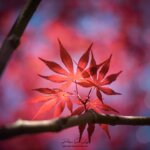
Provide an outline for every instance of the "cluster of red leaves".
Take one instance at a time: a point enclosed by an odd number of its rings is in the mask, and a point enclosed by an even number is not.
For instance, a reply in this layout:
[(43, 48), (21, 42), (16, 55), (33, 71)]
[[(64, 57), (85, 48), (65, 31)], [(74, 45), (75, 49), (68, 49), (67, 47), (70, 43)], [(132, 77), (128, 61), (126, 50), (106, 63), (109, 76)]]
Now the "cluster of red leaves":
[[(70, 55), (59, 40), (58, 40), (60, 48), (60, 57), (62, 61), (66, 68), (65, 69), (57, 63), (52, 61), (50, 61), (40, 58), (40, 60), (44, 62), (48, 67), (48, 68), (59, 75), (51, 75), (47, 76), (39, 75), (41, 77), (48, 80), (58, 83), (62, 83), (63, 84), (59, 88), (55, 89), (43, 88), (35, 89), (38, 91), (48, 95), (43, 99), (37, 100), (36, 102), (40, 101), (44, 102), (40, 109), (37, 113), (34, 118), (41, 114), (51, 110), (51, 109), (55, 107), (54, 113), (54, 117), (56, 117), (60, 116), (64, 109), (66, 104), (69, 111), (70, 111), (71, 115), (80, 115), (84, 113), (88, 110), (93, 110), (98, 113), (107, 112), (113, 112), (118, 113), (118, 111), (109, 106), (105, 104), (104, 104), (101, 92), (108, 95), (117, 95), (121, 94), (117, 92), (108, 87), (104, 86), (110, 84), (115, 81), (121, 72), (116, 73), (106, 76), (109, 70), (110, 64), (111, 56), (107, 59), (101, 63), (97, 64), (91, 49), (92, 47), (92, 43), (89, 47), (85, 52), (80, 58), (78, 62), (73, 61), (71, 56)], [(78, 87), (79, 86), (86, 88), (90, 88), (90, 91), (86, 99), (82, 99), (79, 94)], [(91, 137), (93, 133), (95, 128), (95, 124), (88, 124), (88, 128), (87, 129), (89, 142), (91, 141)], [(73, 82), (76, 86), (76, 93), (71, 93), (66, 91), (66, 90)], [(79, 130), (80, 134), (79, 141), (81, 140), (84, 129), (85, 131), (86, 124), (79, 126)], [(108, 131), (108, 126), (104, 124), (99, 124), (102, 129), (106, 132), (109, 138), (110, 138), (109, 129)], [(96, 99), (90, 99), (90, 94), (91, 90), (95, 90), (96, 92)], [(73, 103), (75, 103), (79, 106), (73, 111)], [(77, 100), (71, 100), (72, 95), (77, 97)], [(76, 72), (74, 66), (74, 65), (76, 65)]]

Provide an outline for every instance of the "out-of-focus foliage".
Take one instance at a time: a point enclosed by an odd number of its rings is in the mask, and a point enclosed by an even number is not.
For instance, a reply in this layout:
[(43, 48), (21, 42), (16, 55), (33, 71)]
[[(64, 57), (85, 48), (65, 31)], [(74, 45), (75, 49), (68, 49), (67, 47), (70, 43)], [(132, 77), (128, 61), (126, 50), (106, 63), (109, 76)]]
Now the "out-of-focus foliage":
[[(49, 1), (43, 0), (37, 10), (30, 22), (21, 40), (21, 43), (11, 59), (0, 82), (1, 91), (0, 92), (0, 120), (1, 124), (15, 120), (18, 118), (31, 119), (39, 107), (40, 106), (33, 108), (28, 102), (37, 96), (37, 94), (31, 90), (38, 87), (53, 86), (55, 85), (51, 83), (40, 79), (37, 75), (39, 72), (46, 75), (49, 71), (38, 59), (38, 57), (55, 60), (61, 64), (58, 51), (57, 38), (61, 39), (70, 54), (75, 57), (75, 62), (90, 43), (93, 42), (93, 51), (95, 55), (95, 59), (99, 62), (104, 61), (112, 52), (113, 56), (111, 62), (110, 73), (116, 72), (121, 69), (123, 72), (116, 84), (110, 86), (123, 94), (120, 96), (103, 97), (110, 105), (115, 107), (122, 115), (141, 115), (150, 116), (150, 96), (149, 92), (150, 88), (150, 39), (150, 22), (149, 18), (150, 14), (150, 1), (148, 0), (90, 0), (76, 0), (72, 1), (68, 0), (51, 0)], [(110, 128), (112, 137), (110, 142), (96, 126), (95, 130), (96, 134), (93, 135), (92, 143), (85, 148), (88, 149), (127, 149), (148, 150), (150, 146), (150, 137), (149, 128), (143, 127), (136, 127), (119, 126)], [(69, 129), (57, 134), (49, 134), (19, 137), (11, 140), (0, 143), (0, 149), (55, 149), (62, 149), (62, 141), (66, 138), (73, 140), (78, 137), (77, 128)], [(1, 44), (13, 24), (17, 15), (24, 4), (24, 1), (14, 0), (2, 0), (0, 4), (0, 42)], [(51, 118), (51, 113), (48, 114)], [(70, 148), (75, 150), (75, 147)]]

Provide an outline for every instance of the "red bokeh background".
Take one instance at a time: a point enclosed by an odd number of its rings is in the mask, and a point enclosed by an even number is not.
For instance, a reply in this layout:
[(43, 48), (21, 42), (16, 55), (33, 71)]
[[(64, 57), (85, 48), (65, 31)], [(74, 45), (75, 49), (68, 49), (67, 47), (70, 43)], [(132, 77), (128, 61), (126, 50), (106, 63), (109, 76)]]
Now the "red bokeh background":
[[(14, 121), (19, 118), (26, 119), (31, 119), (37, 111), (40, 105), (32, 104), (28, 102), (35, 97), (41, 95), (31, 90), (40, 87), (50, 87), (55, 85), (50, 82), (46, 81), (38, 77), (38, 73), (47, 75), (51, 72), (48, 69), (38, 58), (39, 57), (60, 62), (59, 53), (59, 48), (57, 38), (60, 38), (65, 47), (74, 59), (78, 60), (79, 56), (85, 51), (92, 41), (94, 44), (92, 49), (96, 58), (97, 62), (101, 62), (112, 54), (113, 54), (111, 65), (110, 73), (116, 72), (123, 69), (123, 72), (115, 83), (112, 84), (111, 87), (122, 94), (121, 96), (104, 96), (106, 103), (117, 109), (123, 115), (139, 115), (150, 116), (150, 93), (149, 95), (150, 86), (150, 22), (149, 18), (150, 14), (150, 0), (144, 0), (76, 0), (72, 1), (68, 0), (43, 0), (32, 18), (24, 34), (21, 39), (21, 43), (11, 58), (0, 81), (0, 124), (3, 124)], [(99, 127), (97, 127), (92, 139), (92, 143), (88, 145), (85, 149), (97, 149), (116, 150), (123, 149), (148, 150), (150, 146), (150, 127), (114, 126), (110, 126), (111, 142), (105, 135)], [(62, 142), (64, 138), (73, 139), (78, 137), (78, 132), (77, 127), (57, 133), (47, 133), (36, 135), (27, 135), (0, 142), (0, 149), (5, 150), (24, 150), (28, 149), (47, 150), (63, 149)], [(26, 0), (1, 0), (0, 7), (0, 45), (9, 31)], [(47, 119), (52, 118), (50, 114), (45, 118)], [(76, 147), (69, 147), (69, 149), (76, 149)], [(86, 131), (84, 135), (86, 139)]]

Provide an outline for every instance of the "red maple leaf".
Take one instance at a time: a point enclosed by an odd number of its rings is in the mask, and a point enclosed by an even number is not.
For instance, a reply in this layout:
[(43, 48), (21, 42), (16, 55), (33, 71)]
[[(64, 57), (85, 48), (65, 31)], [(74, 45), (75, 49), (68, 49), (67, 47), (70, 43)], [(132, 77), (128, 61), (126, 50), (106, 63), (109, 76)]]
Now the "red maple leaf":
[[(114, 82), (122, 71), (120, 71), (117, 73), (112, 74), (107, 76), (108, 77), (105, 77), (109, 70), (110, 64), (110, 62), (112, 55), (106, 60), (102, 63), (101, 63), (98, 65), (97, 65), (94, 57), (92, 53), (92, 57), (91, 61), (90, 66), (88, 69), (90, 73), (91, 77), (92, 78), (84, 79), (85, 80), (77, 83), (83, 87), (95, 87), (96, 89), (96, 94), (98, 98), (102, 101), (102, 96), (101, 92), (102, 92), (108, 95), (119, 95), (121, 94), (117, 92), (108, 87), (105, 87), (105, 85), (112, 84), (110, 83)], [(98, 72), (99, 67), (101, 67), (99, 71)]]
[[(98, 113), (101, 114), (99, 113), (106, 112), (110, 112), (108, 113), (113, 112), (118, 113), (118, 111), (108, 105), (103, 103), (103, 102), (98, 99), (93, 100), (88, 99), (84, 100), (81, 100), (83, 101), (79, 100), (78, 100), (74, 102), (80, 106), (74, 110), (72, 114), (73, 115), (80, 115), (84, 113), (88, 110), (93, 110)], [(87, 133), (88, 131), (88, 139), (90, 143), (91, 141), (91, 137), (94, 131), (95, 127), (95, 125), (93, 124), (88, 124)], [(81, 141), (82, 136), (86, 126), (86, 124), (84, 124), (79, 126), (79, 131), (80, 135), (79, 137), (79, 141)], [(105, 132), (110, 139), (110, 134), (108, 129), (108, 125), (104, 124), (99, 124), (100, 126)]]
[(72, 93), (61, 91), (63, 90), (57, 89), (41, 88), (37, 89), (34, 89), (42, 93), (47, 94), (47, 97), (36, 100), (33, 102), (44, 102), (44, 103), (40, 108), (39, 110), (34, 117), (34, 119), (38, 117), (40, 115), (49, 111), (54, 108), (55, 108), (54, 113), (54, 117), (56, 117), (60, 116), (64, 109), (65, 105), (66, 104), (69, 111), (72, 113), (72, 106), (73, 108), (72, 102), (70, 98), (70, 97), (72, 94)]
[(108, 137), (110, 139), (111, 139), (110, 132), (109, 134), (109, 129), (107, 124), (99, 124), (100, 128), (104, 130), (104, 131)]
[[(54, 112), (54, 116), (57, 117), (61, 115), (66, 105), (68, 109), (71, 113), (71, 115), (81, 115), (87, 111), (90, 110), (96, 111), (94, 112), (99, 113), (109, 113), (113, 112), (118, 113), (118, 111), (103, 102), (101, 92), (102, 92), (108, 95), (116, 95), (121, 93), (116, 92), (110, 88), (104, 86), (110, 84), (115, 81), (121, 72), (116, 73), (106, 76), (109, 70), (110, 64), (110, 62), (112, 55), (109, 58), (98, 64), (97, 64), (92, 51), (91, 52), (92, 43), (89, 47), (82, 55), (79, 60), (78, 63), (75, 62), (59, 40), (58, 40), (60, 48), (60, 57), (62, 62), (66, 68), (65, 70), (62, 66), (61, 66), (55, 62), (46, 60), (41, 58), (40, 58), (49, 68), (49, 69), (58, 74), (56, 74), (47, 76), (39, 75), (41, 77), (56, 83), (63, 83), (61, 87), (56, 89), (43, 88), (39, 88), (35, 90), (39, 92), (48, 95), (42, 99), (36, 99), (35, 102), (40, 102), (44, 103), (40, 108), (34, 118), (35, 118), (41, 114), (51, 110), (51, 109), (55, 108)], [(79, 84), (83, 87), (87, 88), (91, 88), (86, 99), (82, 99), (79, 94), (78, 87)], [(88, 123), (87, 125), (88, 125), (87, 129), (88, 137), (89, 142), (91, 142), (91, 138), (95, 128), (95, 124)], [(76, 94), (70, 93), (71, 92), (66, 92), (65, 89), (69, 87), (71, 83), (75, 83), (76, 87)], [(79, 141), (80, 141), (82, 137), (84, 131), (86, 127), (86, 124), (82, 125), (79, 125), (79, 134), (80, 132)], [(109, 138), (110, 138), (109, 130), (108, 129), (108, 125), (104, 124), (99, 124), (101, 128), (105, 131)], [(93, 88), (96, 89), (96, 94), (97, 98), (95, 99), (90, 99), (90, 95)], [(73, 106), (72, 102), (77, 104), (79, 106), (73, 111), (72, 112)], [(73, 102), (70, 98), (72, 95), (77, 97), (79, 99), (77, 100), (73, 100)], [(73, 61), (77, 66), (77, 68), (75, 72)], [(91, 53), (91, 61), (89, 58)]]
[(89, 100), (86, 105), (86, 107), (88, 110), (91, 109), (98, 113), (102, 113), (103, 111), (106, 112), (113, 112), (117, 113), (119, 112), (108, 105), (105, 104), (100, 101), (98, 100), (100, 99), (96, 99), (94, 100)]
[[(60, 89), (64, 89), (68, 88), (71, 84), (73, 82), (79, 81), (84, 79), (82, 73), (86, 67), (88, 63), (89, 59), (89, 55), (92, 45), (92, 43), (89, 47), (86, 52), (82, 55), (77, 64), (77, 70), (75, 74), (74, 72), (73, 61), (70, 55), (64, 47), (60, 41), (61, 40), (58, 40), (60, 48), (60, 56), (63, 63), (67, 69), (67, 70), (62, 67), (58, 64), (52, 61), (50, 61), (40, 58), (49, 68), (50, 69), (54, 72), (60, 74), (58, 75), (51, 75), (47, 76), (39, 75), (40, 77), (44, 78), (53, 82), (61, 83), (65, 83), (60, 87)], [(86, 74), (86, 72), (83, 73)]]

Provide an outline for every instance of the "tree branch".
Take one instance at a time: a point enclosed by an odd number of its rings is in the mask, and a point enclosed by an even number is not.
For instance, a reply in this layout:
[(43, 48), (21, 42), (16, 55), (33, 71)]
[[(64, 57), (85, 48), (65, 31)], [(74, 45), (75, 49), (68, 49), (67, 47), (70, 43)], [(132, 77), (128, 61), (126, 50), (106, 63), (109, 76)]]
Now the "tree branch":
[(15, 22), (10, 31), (6, 37), (0, 49), (0, 76), (2, 75), (3, 71), (4, 70), (6, 66), (8, 61), (9, 61), (10, 57), (15, 49), (19, 46), (20, 42), (20, 39), (28, 23), (36, 9), (39, 4), (41, 0), (29, 0), (24, 7), (17, 18)]
[(0, 140), (3, 140), (11, 138), (17, 136), (28, 134), (32, 134), (46, 132), (58, 132), (64, 129), (70, 128), (71, 127), (76, 126), (87, 123), (109, 124), (112, 125), (131, 125), (135, 126), (140, 125), (144, 126), (145, 125), (150, 126), (150, 117), (130, 116), (113, 115), (99, 114), (91, 110), (90, 110), (85, 113), (85, 114), (78, 116), (73, 116), (62, 118), (54, 119), (50, 120), (34, 121), (23, 120), (19, 120), (11, 124), (6, 125), (2, 127), (0, 127)]

